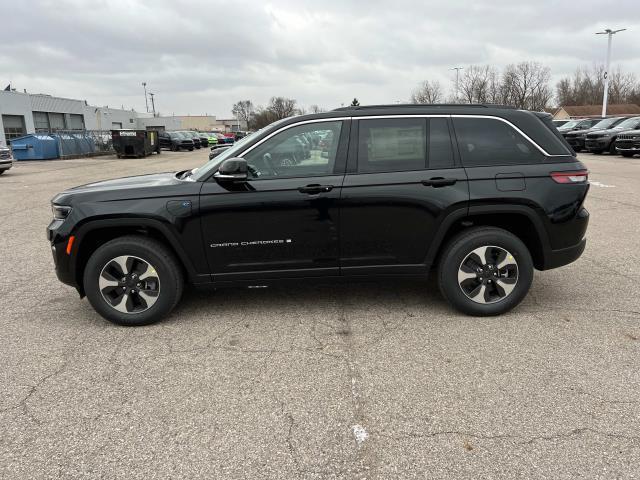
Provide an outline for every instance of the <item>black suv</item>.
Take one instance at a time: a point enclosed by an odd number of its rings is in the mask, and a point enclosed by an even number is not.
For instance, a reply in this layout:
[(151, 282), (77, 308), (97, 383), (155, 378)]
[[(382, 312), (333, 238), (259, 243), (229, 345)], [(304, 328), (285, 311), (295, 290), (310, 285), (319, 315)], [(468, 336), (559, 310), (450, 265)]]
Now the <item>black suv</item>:
[[(470, 315), (496, 315), (512, 309), (527, 295), (535, 271), (563, 266), (577, 259), (584, 250), (589, 213), (582, 207), (589, 187), (586, 170), (552, 124), (550, 116), (511, 108), (480, 105), (394, 105), (345, 108), (281, 120), (240, 141), (198, 169), (109, 180), (69, 189), (53, 198), (53, 222), (47, 227), (58, 278), (87, 296), (94, 308), (108, 320), (128, 326), (153, 323), (171, 311), (181, 297), (184, 283), (221, 287), (229, 285), (264, 286), (276, 281), (364, 279), (399, 276), (423, 278), (435, 266), (441, 294), (456, 308)], [(309, 139), (310, 156), (293, 161), (301, 134)], [(283, 149), (286, 144), (292, 149), (287, 157)]]
[(169, 132), (163, 131), (159, 133), (159, 146), (162, 148), (168, 148), (173, 151), (177, 151), (181, 149), (186, 149), (192, 151), (194, 150), (194, 142), (190, 137), (188, 138), (182, 134), (178, 132)]
[(586, 139), (587, 135), (594, 132), (607, 130), (612, 128), (624, 120), (624, 117), (611, 117), (607, 118), (601, 119), (590, 127), (579, 130), (573, 130), (563, 134), (566, 140), (576, 152), (578, 152), (586, 148)]
[(587, 133), (585, 140), (585, 145), (588, 151), (598, 154), (607, 151), (611, 154), (616, 154), (617, 152), (615, 143), (619, 134), (630, 130), (634, 130), (640, 128), (640, 117), (631, 117), (623, 120), (611, 128)]

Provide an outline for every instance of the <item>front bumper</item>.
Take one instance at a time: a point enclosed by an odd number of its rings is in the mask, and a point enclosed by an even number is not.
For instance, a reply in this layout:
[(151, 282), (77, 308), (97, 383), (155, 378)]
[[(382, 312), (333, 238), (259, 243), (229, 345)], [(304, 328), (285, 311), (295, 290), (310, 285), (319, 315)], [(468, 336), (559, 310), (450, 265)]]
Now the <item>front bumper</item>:
[(601, 137), (603, 138), (589, 139), (585, 139), (585, 145), (588, 150), (601, 150), (608, 149), (610, 146), (611, 138)]
[(566, 137), (566, 141), (570, 144), (572, 148), (585, 148), (585, 138), (583, 137)]
[(6, 159), (1, 159), (0, 162), (0, 170), (7, 170), (13, 167), (13, 161), (12, 159), (4, 160)]
[(624, 152), (629, 152), (640, 153), (640, 141), (634, 140), (625, 140), (623, 141), (617, 141), (615, 145), (617, 151)]
[(73, 248), (69, 256), (66, 251), (69, 240), (69, 234), (65, 232), (63, 227), (64, 221), (58, 220), (53, 220), (46, 229), (46, 233), (50, 246), (54, 262), (56, 277), (63, 283), (78, 288), (75, 272), (75, 257)]

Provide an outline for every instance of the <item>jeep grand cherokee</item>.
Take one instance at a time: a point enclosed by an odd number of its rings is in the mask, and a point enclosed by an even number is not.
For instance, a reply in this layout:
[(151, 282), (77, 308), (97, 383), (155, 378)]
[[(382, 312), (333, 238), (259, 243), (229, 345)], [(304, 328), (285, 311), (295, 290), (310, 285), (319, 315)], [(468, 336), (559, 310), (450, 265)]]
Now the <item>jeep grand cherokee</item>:
[[(584, 250), (589, 213), (582, 207), (589, 187), (586, 170), (545, 114), (485, 105), (395, 105), (342, 108), (329, 112), (283, 119), (240, 141), (199, 169), (103, 181), (70, 189), (53, 198), (53, 216), (48, 232), (59, 280), (75, 287), (106, 320), (125, 325), (141, 325), (155, 322), (170, 312), (180, 299), (185, 282), (196, 285), (263, 285), (282, 280), (341, 280), (399, 276), (424, 278), (435, 267), (440, 291), (453, 307), (470, 315), (497, 315), (517, 306), (530, 289), (534, 269), (547, 270), (575, 261)], [(300, 135), (309, 139), (310, 155), (300, 158), (296, 152)]]

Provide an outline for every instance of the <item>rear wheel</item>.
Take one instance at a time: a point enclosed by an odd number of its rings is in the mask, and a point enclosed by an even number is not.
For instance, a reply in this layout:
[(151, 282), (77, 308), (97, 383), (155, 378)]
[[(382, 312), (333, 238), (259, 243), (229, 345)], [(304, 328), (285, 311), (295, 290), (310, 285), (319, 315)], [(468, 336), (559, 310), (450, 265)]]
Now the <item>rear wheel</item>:
[(615, 155), (618, 153), (615, 146), (615, 140), (612, 140), (610, 146), (608, 150), (611, 155)]
[(179, 265), (172, 253), (161, 243), (155, 240), (138, 236), (127, 236), (110, 241), (98, 248), (89, 259), (84, 272), (84, 286), (87, 297), (96, 311), (107, 320), (120, 325), (131, 326), (140, 326), (157, 322), (169, 313), (175, 306), (181, 297), (183, 286), (183, 276)]
[(438, 276), (440, 290), (447, 301), (455, 308), (469, 315), (482, 316), (497, 315), (507, 312), (519, 304), (526, 295), (532, 282), (533, 274), (533, 263), (528, 249), (520, 239), (506, 230), (492, 227), (478, 227), (463, 232), (452, 239), (445, 249), (440, 261)]

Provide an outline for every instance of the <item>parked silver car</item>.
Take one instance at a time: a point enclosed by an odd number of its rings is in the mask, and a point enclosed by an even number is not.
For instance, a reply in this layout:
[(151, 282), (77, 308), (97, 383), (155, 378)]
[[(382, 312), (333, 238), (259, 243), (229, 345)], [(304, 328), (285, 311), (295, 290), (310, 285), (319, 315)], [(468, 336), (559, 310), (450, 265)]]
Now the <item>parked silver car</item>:
[(6, 171), (13, 167), (13, 160), (11, 152), (9, 148), (2, 144), (0, 144), (0, 176)]

